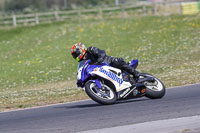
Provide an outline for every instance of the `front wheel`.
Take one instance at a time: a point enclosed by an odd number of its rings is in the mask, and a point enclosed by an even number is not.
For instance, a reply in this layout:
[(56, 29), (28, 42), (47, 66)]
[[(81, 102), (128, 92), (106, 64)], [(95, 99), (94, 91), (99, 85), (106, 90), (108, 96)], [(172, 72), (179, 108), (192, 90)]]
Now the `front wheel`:
[(117, 98), (115, 91), (110, 87), (108, 86), (110, 85), (103, 84), (105, 85), (101, 88), (98, 88), (96, 84), (90, 81), (88, 81), (85, 85), (85, 90), (88, 96), (93, 100), (101, 104), (102, 104), (106, 105), (113, 104), (116, 102)]
[(154, 76), (150, 74), (145, 73), (141, 73), (140, 77), (146, 77), (144, 78), (149, 77), (151, 77), (155, 80), (153, 81), (147, 81), (143, 83), (146, 87), (146, 94), (145, 96), (152, 99), (162, 98), (165, 94), (166, 90), (164, 85), (161, 80), (160, 80)]

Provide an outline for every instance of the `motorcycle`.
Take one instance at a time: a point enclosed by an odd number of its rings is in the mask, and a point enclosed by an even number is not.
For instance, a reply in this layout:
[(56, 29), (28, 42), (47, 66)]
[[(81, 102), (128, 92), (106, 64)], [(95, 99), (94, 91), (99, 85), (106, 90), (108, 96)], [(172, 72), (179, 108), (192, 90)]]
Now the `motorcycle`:
[[(111, 66), (106, 63), (103, 63), (100, 65), (97, 64), (95, 65), (90, 64), (92, 60), (84, 60), (79, 63), (77, 71), (77, 83), (78, 87), (82, 87), (84, 91), (85, 91), (90, 98), (98, 103), (106, 105), (113, 104), (117, 101), (137, 98), (145, 96), (151, 99), (153, 99), (162, 98), (165, 94), (166, 89), (165, 88), (164, 84), (159, 79), (152, 75), (147, 73), (139, 73), (139, 77), (136, 79), (132, 78), (130, 74), (125, 71), (115, 68)], [(130, 66), (135, 68), (136, 69), (138, 65), (138, 60), (132, 60), (129, 64)]]

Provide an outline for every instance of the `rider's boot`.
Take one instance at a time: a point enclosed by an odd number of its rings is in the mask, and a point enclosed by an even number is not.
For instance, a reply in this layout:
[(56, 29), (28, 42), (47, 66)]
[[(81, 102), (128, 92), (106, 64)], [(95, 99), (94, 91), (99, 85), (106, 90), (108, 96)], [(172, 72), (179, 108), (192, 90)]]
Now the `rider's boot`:
[(132, 75), (128, 76), (131, 77), (129, 79), (132, 85), (135, 85), (137, 82), (139, 78), (139, 72), (138, 72), (133, 68), (128, 72)]
[(122, 69), (126, 71), (132, 75), (133, 75), (134, 79), (138, 79), (139, 77), (139, 72), (138, 72), (132, 67), (125, 63), (125, 64), (122, 65)]

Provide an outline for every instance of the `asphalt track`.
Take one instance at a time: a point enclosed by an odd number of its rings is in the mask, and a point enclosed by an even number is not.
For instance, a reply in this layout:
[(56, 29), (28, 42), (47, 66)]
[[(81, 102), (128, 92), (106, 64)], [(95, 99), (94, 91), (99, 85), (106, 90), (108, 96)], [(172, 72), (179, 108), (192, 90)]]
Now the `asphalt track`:
[[(132, 124), (147, 123), (153, 121), (160, 121), (160, 126), (164, 124), (163, 120), (186, 117), (190, 117), (192, 116), (196, 119), (194, 116), (200, 116), (200, 84), (192, 85), (167, 89), (167, 92), (164, 98), (154, 100), (146, 98), (142, 98), (118, 103), (113, 105), (105, 106), (100, 105), (90, 100), (78, 102), (56, 105), (25, 110), (0, 113), (0, 133), (60, 133), (79, 132), (83, 131), (101, 129), (113, 127), (132, 125)], [(182, 120), (180, 118), (179, 122)]]

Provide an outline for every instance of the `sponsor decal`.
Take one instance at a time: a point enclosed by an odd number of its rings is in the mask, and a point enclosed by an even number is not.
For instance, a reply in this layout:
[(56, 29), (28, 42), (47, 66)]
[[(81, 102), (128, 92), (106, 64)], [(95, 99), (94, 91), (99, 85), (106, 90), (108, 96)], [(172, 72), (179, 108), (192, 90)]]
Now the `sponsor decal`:
[(107, 71), (101, 67), (99, 70), (101, 72), (106, 75), (113, 80), (119, 83), (120, 84), (124, 83), (123, 82), (123, 79), (122, 79), (118, 77), (117, 76), (117, 75), (112, 72), (108, 71)]
[(126, 89), (121, 95), (120, 93), (120, 97), (122, 97), (131, 90), (130, 89), (129, 87), (128, 89)]

